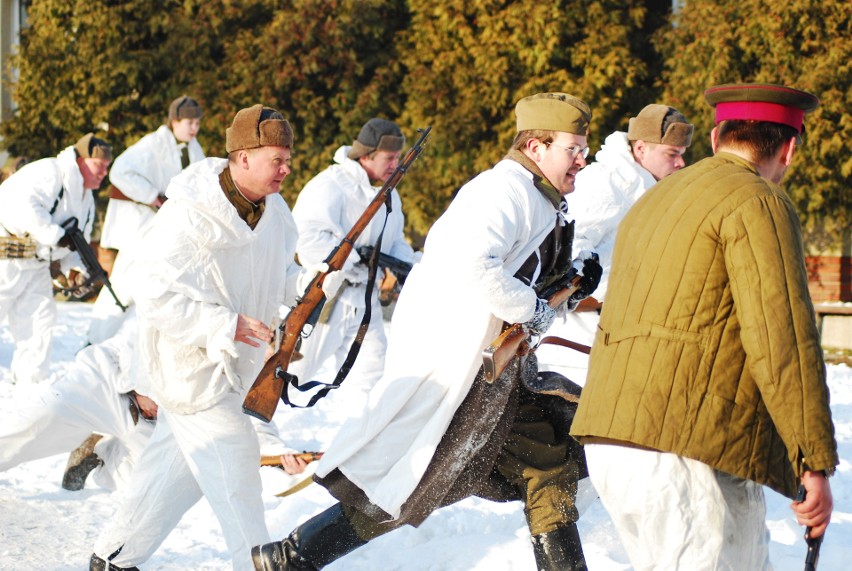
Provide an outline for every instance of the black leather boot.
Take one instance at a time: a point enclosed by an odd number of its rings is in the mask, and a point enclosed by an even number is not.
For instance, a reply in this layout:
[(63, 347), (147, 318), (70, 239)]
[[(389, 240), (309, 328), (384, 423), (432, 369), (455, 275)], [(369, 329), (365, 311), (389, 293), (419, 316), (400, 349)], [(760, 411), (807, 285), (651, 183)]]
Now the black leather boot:
[(322, 568), (366, 543), (356, 533), (352, 525), (343, 513), (342, 506), (338, 503), (299, 526), (285, 540), (270, 543), (252, 548), (252, 558), (256, 571), (314, 571)]
[(290, 536), (282, 540), (253, 547), (251, 553), (253, 565), (257, 571), (316, 571), (316, 567), (299, 555)]
[(537, 567), (538, 571), (587, 571), (586, 564), (576, 523), (565, 527), (560, 527), (553, 531), (537, 535), (531, 537)]
[(93, 553), (90, 559), (90, 564), (89, 571), (139, 571), (138, 567), (126, 568), (118, 567), (106, 561)]

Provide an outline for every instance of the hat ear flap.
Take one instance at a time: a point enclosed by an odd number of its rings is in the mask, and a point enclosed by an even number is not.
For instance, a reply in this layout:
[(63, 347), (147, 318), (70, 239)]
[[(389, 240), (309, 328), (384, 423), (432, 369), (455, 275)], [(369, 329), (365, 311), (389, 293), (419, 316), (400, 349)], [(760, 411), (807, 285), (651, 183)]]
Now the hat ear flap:
[(661, 140), (662, 145), (663, 144), (680, 147), (690, 147), (692, 138), (694, 131), (694, 125), (686, 123), (676, 122), (670, 124)]

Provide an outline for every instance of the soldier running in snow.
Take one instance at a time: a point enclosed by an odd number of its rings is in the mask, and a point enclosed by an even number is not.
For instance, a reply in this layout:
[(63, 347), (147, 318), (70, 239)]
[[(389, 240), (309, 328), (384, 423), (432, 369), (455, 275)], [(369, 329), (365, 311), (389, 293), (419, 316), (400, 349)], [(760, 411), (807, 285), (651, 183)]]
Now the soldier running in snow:
[(538, 564), (545, 569), (585, 569), (585, 563), (575, 522), (578, 516), (573, 502), (578, 476), (584, 469), (581, 449), (567, 437), (573, 407), (564, 399), (528, 391), (524, 383), (536, 381), (535, 359), (517, 360), (491, 385), (481, 372), (482, 351), (500, 332), (504, 323), (523, 323), (536, 335), (545, 332), (556, 312), (538, 295), (537, 286), (567, 273), (576, 263), (585, 273), (580, 291), (570, 302), (572, 306), (595, 289), (601, 268), (593, 259), (571, 260), (572, 223), (565, 218), (565, 195), (573, 190), (576, 174), (585, 164), (587, 132), (591, 114), (587, 104), (567, 94), (546, 93), (522, 99), (516, 106), (518, 136), (506, 158), (465, 185), (429, 233), (421, 262), (414, 267), (397, 302), (384, 374), (371, 391), (363, 414), (346, 422), (318, 466), (315, 479), (341, 501), (295, 529), (285, 540), (258, 546), (252, 552), (256, 569), (319, 569), (376, 537), (405, 524), (418, 525), (434, 510), (474, 494), (497, 500), (523, 500)]
[(27, 164), (0, 184), (0, 270), (0, 320), (7, 317), (16, 346), (11, 366), (15, 382), (39, 382), (47, 377), (50, 346), (56, 311), (50, 265), (52, 261), (58, 261), (69, 287), (81, 287), (86, 281), (87, 275), (79, 255), (71, 249), (63, 224), (75, 218), (86, 240), (90, 240), (95, 216), (94, 190), (98, 189), (108, 170), (112, 157), (112, 149), (106, 142), (89, 133), (53, 158), (46, 158)]
[[(293, 133), (289, 123), (274, 109), (258, 105), (238, 111), (225, 136), (229, 159), (209, 158), (189, 166), (168, 185), (169, 198), (140, 237), (149, 246), (138, 255), (141, 278), (133, 293), (138, 308), (140, 372), (149, 384), (149, 393), (159, 405), (157, 425), (119, 508), (98, 539), (91, 560), (91, 569), (130, 569), (148, 560), (187, 510), (204, 495), (220, 523), (235, 570), (251, 568), (250, 547), (269, 538), (262, 516), (261, 481), (257, 467), (260, 450), (248, 416), (242, 413), (243, 397), (262, 367), (274, 331), (268, 326), (283, 304), (293, 305), (301, 284), (313, 276), (295, 264), (296, 227), (289, 209), (279, 194), (281, 182), (289, 174)], [(324, 294), (332, 297), (343, 280), (339, 272), (331, 272), (324, 281)]]
[(200, 129), (202, 108), (194, 98), (183, 95), (171, 102), (168, 110), (167, 123), (143, 137), (128, 148), (116, 158), (110, 173), (111, 192), (103, 224), (100, 245), (105, 248), (121, 250), (135, 239), (138, 231), (149, 220), (165, 200), (165, 191), (171, 179), (188, 166), (206, 157), (196, 137)]
[[(194, 98), (182, 95), (171, 102), (168, 109), (167, 122), (155, 131), (144, 136), (117, 157), (110, 172), (110, 196), (101, 232), (100, 244), (102, 248), (119, 250), (109, 275), (124, 306), (131, 302), (127, 288), (120, 286), (131, 260), (129, 254), (135, 244), (139, 231), (153, 216), (166, 199), (166, 189), (171, 179), (188, 166), (205, 158), (204, 153), (196, 138), (201, 126), (202, 108)], [(97, 343), (111, 337), (121, 324), (122, 314), (107, 291), (102, 291), (95, 303), (88, 338), (90, 343)], [(144, 249), (145, 243), (137, 246)]]
[[(399, 127), (391, 121), (373, 117), (364, 125), (352, 145), (341, 146), (334, 154), (335, 163), (308, 182), (299, 195), (292, 211), (299, 231), (297, 254), (301, 264), (309, 266), (321, 263), (347, 233), (397, 167), (405, 140)], [(337, 298), (326, 303), (325, 312), (309, 336), (302, 340), (299, 350), (303, 358), (290, 364), (288, 371), (302, 382), (315, 381), (331, 384), (342, 365), (356, 336), (366, 308), (367, 268), (354, 248), (342, 271), (346, 278), (346, 286), (341, 289)], [(360, 412), (366, 399), (366, 394), (382, 374), (387, 343), (376, 286), (370, 299), (371, 321), (356, 360), (343, 387), (352, 403), (351, 410)], [(412, 263), (415, 256), (403, 233), (405, 221), (398, 192), (393, 188), (390, 193), (392, 204), (387, 223), (381, 214), (373, 219), (356, 242), (356, 246), (373, 246), (383, 231), (381, 251), (405, 262)]]
[[(575, 220), (575, 249), (593, 251), (598, 253), (603, 270), (602, 279), (594, 294), (579, 304), (575, 311), (557, 317), (547, 334), (565, 337), (588, 346), (593, 345), (600, 309), (607, 289), (617, 226), (632, 206), (654, 183), (686, 166), (682, 156), (691, 143), (694, 128), (679, 111), (666, 105), (652, 104), (643, 108), (637, 116), (629, 119), (627, 132), (617, 131), (609, 135), (592, 163), (578, 173), (575, 190), (568, 198), (570, 216)], [(560, 372), (579, 384), (584, 386), (588, 365), (588, 355), (575, 351), (569, 351), (553, 345), (544, 345), (536, 352), (540, 369)]]
[(102, 343), (85, 347), (76, 355), (74, 363), (50, 384), (43, 384), (21, 391), (3, 414), (3, 421), (0, 427), (0, 472), (20, 464), (68, 451), (94, 431), (107, 437), (90, 440), (98, 442), (66, 474), (63, 485), (66, 489), (81, 489), (89, 473), (95, 469), (93, 476), (99, 485), (108, 489), (123, 487), (129, 479), (132, 470), (153, 429), (152, 419), (156, 416), (156, 404), (145, 396), (135, 394), (130, 373), (136, 334), (136, 321), (132, 311), (114, 337)]

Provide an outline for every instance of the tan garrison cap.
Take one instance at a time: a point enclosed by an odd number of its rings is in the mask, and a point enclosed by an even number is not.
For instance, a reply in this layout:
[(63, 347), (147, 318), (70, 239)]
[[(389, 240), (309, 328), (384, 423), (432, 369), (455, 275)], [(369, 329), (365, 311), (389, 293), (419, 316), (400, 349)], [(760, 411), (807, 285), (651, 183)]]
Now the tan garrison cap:
[(387, 151), (394, 152), (401, 151), (405, 143), (405, 139), (399, 127), (391, 121), (379, 118), (372, 118), (361, 129), (348, 154), (349, 158), (355, 160), (374, 151)]
[(628, 134), (628, 141), (642, 140), (651, 143), (662, 144), (680, 147), (690, 147), (694, 128), (679, 111), (669, 106), (657, 104), (651, 104), (643, 108), (637, 116), (629, 119)]
[(814, 110), (819, 104), (819, 100), (815, 95), (799, 90), (776, 84), (728, 84), (711, 87), (705, 91), (705, 100), (716, 109), (715, 124), (725, 120), (751, 120), (778, 123), (792, 127), (801, 133), (804, 115)]
[(171, 102), (168, 113), (168, 120), (193, 119), (202, 118), (202, 109), (198, 102), (194, 99), (186, 95), (182, 95)]
[(109, 161), (113, 160), (112, 148), (107, 142), (94, 136), (94, 133), (88, 133), (79, 139), (74, 146), (78, 156), (82, 158), (96, 158), (105, 159)]
[(587, 136), (591, 115), (591, 110), (585, 102), (571, 95), (563, 93), (541, 93), (521, 99), (516, 105), (517, 132), (532, 130), (551, 130)]
[(292, 147), (294, 138), (292, 129), (289, 123), (277, 110), (258, 104), (239, 111), (235, 116), (231, 127), (226, 129), (226, 151), (230, 153), (237, 150), (256, 148), (266, 146)]

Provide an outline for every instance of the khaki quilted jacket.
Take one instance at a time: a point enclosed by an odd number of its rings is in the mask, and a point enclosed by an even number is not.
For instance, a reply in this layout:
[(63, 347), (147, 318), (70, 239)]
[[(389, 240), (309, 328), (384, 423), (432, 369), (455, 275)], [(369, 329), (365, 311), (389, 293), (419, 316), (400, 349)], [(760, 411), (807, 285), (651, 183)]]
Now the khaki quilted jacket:
[(752, 164), (734, 155), (721, 152), (662, 180), (637, 202), (619, 227), (608, 294), (591, 356), (590, 369), (571, 433), (582, 441), (614, 441), (673, 453), (701, 461), (716, 469), (762, 484), (792, 498), (803, 468), (832, 470), (838, 461), (820, 341), (808, 289), (800, 227), (793, 205), (782, 189), (760, 177)]

